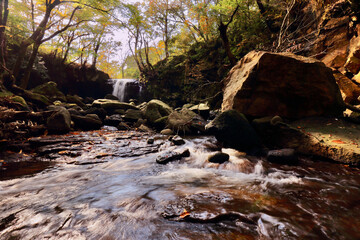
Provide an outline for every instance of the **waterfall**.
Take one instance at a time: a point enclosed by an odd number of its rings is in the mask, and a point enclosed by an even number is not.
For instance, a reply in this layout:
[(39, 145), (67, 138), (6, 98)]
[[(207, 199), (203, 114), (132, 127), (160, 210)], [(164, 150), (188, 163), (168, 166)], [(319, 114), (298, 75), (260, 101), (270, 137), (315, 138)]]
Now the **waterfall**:
[(139, 98), (142, 88), (142, 87), (139, 82), (135, 79), (110, 79), (113, 83), (113, 90), (112, 95), (116, 96), (121, 102), (127, 101), (131, 98)]

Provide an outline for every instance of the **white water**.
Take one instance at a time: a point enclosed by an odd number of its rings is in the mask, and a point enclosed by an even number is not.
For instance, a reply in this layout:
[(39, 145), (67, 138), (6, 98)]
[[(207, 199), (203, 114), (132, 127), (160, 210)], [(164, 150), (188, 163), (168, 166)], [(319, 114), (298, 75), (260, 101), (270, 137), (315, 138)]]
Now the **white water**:
[(113, 92), (112, 94), (117, 97), (120, 101), (124, 101), (125, 99), (125, 97), (126, 85), (131, 82), (137, 82), (137, 80), (135, 79), (112, 79), (114, 85)]

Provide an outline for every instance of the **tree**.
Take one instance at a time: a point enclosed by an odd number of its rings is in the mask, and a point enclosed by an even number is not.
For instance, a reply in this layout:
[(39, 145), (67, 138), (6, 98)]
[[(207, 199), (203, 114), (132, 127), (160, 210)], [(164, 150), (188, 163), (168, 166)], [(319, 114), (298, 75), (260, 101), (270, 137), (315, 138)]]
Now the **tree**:
[(6, 57), (6, 39), (5, 30), (7, 26), (7, 22), (9, 13), (8, 4), (8, 0), (0, 0), (0, 61), (2, 68), (6, 67), (5, 59)]

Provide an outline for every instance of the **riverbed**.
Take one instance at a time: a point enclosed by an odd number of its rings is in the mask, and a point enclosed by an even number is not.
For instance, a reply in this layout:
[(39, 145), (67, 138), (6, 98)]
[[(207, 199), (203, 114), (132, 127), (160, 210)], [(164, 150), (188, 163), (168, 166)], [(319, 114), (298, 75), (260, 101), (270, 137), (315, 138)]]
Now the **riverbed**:
[[(348, 166), (300, 156), (299, 164), (291, 166), (274, 164), (257, 157), (250, 157), (231, 149), (222, 149), (212, 136), (185, 137), (185, 145), (173, 146), (166, 136), (146, 133), (117, 131), (109, 128), (100, 131), (70, 133), (64, 136), (46, 136), (35, 139), (31, 139), (28, 146), (33, 151), (9, 152), (3, 156), (9, 170), (22, 156), (27, 164), (22, 163), (21, 169), (8, 171), (2, 170), (0, 178), (0, 239), (198, 239), (360, 239), (360, 170)], [(158, 155), (170, 150), (182, 151), (189, 148), (190, 156), (164, 165), (157, 164), (156, 159)], [(219, 150), (230, 154), (229, 162), (222, 164), (208, 163), (208, 156)], [(155, 140), (152, 145), (147, 142), (150, 137)]]

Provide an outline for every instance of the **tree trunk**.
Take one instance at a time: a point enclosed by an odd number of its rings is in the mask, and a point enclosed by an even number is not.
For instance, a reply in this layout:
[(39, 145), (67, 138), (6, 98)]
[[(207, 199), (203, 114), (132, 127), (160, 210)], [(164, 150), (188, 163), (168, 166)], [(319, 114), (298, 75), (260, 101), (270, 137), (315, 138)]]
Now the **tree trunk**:
[(33, 66), (38, 52), (39, 46), (40, 48), (40, 43), (34, 43), (32, 53), (27, 65), (24, 75), (21, 81), (20, 87), (24, 89), (26, 89), (27, 88), (31, 73), (32, 69)]
[(237, 60), (231, 51), (230, 43), (227, 35), (227, 31), (228, 25), (226, 25), (222, 22), (221, 21), (218, 29), (220, 33), (220, 36), (223, 42), (224, 48), (232, 66), (234, 66), (237, 62)]
[(0, 63), (4, 66), (2, 67), (6, 67), (6, 60), (5, 62), (6, 56), (6, 41), (5, 28), (7, 25), (7, 21), (9, 12), (8, 7), (8, 0), (0, 0), (0, 26), (1, 24), (0, 31)]
[(278, 29), (277, 28), (273, 26), (273, 21), (269, 19), (266, 15), (267, 10), (263, 4), (261, 0), (256, 0), (256, 2), (260, 11), (261, 15), (264, 19), (267, 26), (272, 33), (277, 33), (278, 31)]

